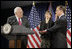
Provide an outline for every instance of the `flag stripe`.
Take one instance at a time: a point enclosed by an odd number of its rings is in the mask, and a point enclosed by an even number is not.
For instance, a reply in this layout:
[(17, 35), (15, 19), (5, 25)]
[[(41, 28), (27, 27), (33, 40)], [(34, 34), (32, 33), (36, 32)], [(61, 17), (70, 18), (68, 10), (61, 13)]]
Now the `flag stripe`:
[(36, 44), (39, 49), (40, 47), (38, 43), (32, 34), (31, 36)]
[(37, 35), (40, 37), (39, 31), (38, 30), (36, 26), (35, 30)]
[(41, 42), (40, 38), (36, 32), (34, 28), (34, 30), (36, 35), (40, 42)]
[(39, 30), (39, 26), (37, 26), (38, 32)]
[[(35, 47), (32, 42), (31, 39), (33, 38), (29, 39), (31, 38), (28, 38), (30, 45), (31, 43), (32, 48), (36, 48)], [(30, 36), (29, 35), (29, 37), (30, 37)]]
[(36, 42), (37, 41), (40, 46), (40, 41), (39, 41), (35, 34), (33, 35), (36, 40), (37, 38)]
[(35, 41), (34, 41), (32, 36), (34, 35), (30, 35), (30, 40), (31, 38), (32, 44), (36, 47), (34, 48), (38, 48), (38, 46), (37, 46)]
[(32, 44), (36, 47), (34, 48), (38, 48), (38, 46), (37, 46), (35, 41), (32, 36), (34, 35), (30, 35), (33, 41), (32, 40)]
[(71, 44), (71, 43), (69, 39), (67, 37), (67, 42), (68, 42), (70, 46)]
[(71, 34), (71, 27), (69, 30)]
[(32, 48), (32, 46), (29, 41), (28, 39), (28, 45), (27, 46), (28, 48)]
[(71, 34), (69, 30), (67, 30), (68, 33), (71, 38)]
[(38, 35), (39, 36), (40, 36), (38, 28), (36, 26), (35, 30)]
[(66, 47), (70, 48), (71, 48), (71, 47), (67, 41), (67, 45), (69, 46)]
[(29, 45), (27, 45), (27, 48), (29, 48)]
[[(35, 34), (38, 39), (38, 40), (36, 39), (38, 41), (39, 40), (40, 43), (41, 41), (39, 37), (37, 33), (36, 35), (37, 32), (34, 30), (36, 33)], [(37, 43), (38, 46), (38, 43), (36, 42), (32, 34), (31, 37), (34, 41), (36, 43)], [(40, 48), (40, 46), (37, 47)], [(29, 35), (29, 37), (30, 37), (30, 36)], [(30, 42), (31, 42), (31, 41), (30, 40)], [(40, 45), (40, 44), (39, 43), (39, 45)]]
[(67, 37), (71, 42), (71, 37), (67, 32)]

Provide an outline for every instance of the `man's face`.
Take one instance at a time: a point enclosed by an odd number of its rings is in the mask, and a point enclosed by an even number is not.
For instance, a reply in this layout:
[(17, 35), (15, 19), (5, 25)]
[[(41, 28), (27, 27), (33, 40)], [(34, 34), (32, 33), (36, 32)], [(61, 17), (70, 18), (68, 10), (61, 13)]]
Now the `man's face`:
[(19, 9), (17, 9), (16, 15), (20, 18), (24, 17), (23, 16), (23, 11), (20, 7)]
[(58, 6), (56, 9), (56, 12), (55, 12), (57, 16), (60, 16), (61, 11)]

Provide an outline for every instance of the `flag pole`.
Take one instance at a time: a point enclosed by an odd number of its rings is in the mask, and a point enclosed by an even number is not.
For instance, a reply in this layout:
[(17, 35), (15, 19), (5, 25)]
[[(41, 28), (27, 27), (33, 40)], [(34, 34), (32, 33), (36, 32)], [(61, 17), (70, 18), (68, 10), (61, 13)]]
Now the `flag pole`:
[(65, 17), (66, 15), (66, 10), (68, 3), (68, 1), (65, 1)]
[[(51, 0), (50, 2), (50, 8), (51, 8), (51, 4), (52, 6)], [(52, 9), (50, 9), (50, 13), (51, 13), (51, 11)]]
[(33, 6), (35, 6), (35, 1), (33, 1)]

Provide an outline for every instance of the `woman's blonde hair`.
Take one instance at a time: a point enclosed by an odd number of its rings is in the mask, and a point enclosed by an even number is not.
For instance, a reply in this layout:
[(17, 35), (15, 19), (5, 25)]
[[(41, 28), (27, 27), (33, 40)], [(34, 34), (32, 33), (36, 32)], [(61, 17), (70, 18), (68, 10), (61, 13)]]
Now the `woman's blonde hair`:
[(51, 15), (52, 18), (52, 14), (48, 9), (45, 13), (45, 14), (48, 13)]

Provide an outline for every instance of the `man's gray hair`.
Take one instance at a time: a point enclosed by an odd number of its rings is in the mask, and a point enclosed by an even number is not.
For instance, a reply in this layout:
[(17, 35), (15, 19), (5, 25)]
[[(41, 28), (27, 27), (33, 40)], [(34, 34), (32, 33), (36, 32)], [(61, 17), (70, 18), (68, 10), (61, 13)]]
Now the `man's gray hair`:
[(19, 8), (22, 8), (20, 7), (16, 7), (14, 10), (14, 15), (16, 13)]

